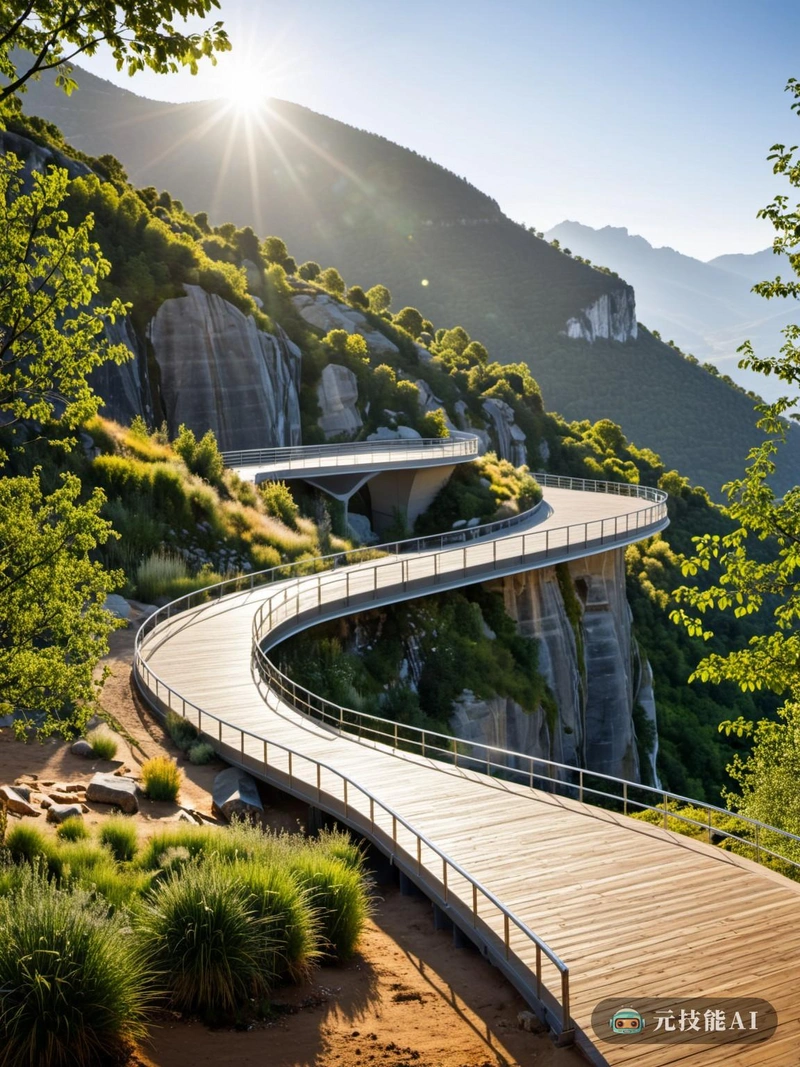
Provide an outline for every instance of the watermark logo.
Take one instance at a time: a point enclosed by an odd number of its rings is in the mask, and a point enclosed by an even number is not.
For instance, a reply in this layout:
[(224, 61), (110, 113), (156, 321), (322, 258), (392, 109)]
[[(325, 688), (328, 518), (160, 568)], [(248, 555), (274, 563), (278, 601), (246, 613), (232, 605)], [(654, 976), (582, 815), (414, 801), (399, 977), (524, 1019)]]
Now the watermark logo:
[(757, 998), (701, 998), (687, 999), (684, 995), (673, 998), (635, 998), (622, 1002), (618, 999), (606, 998), (596, 1006), (592, 1018), (592, 1027), (599, 1038), (617, 1044), (636, 1041), (654, 1043), (702, 1043), (751, 1044), (767, 1040), (777, 1028), (777, 1014), (770, 1002)]
[(645, 1026), (645, 1020), (639, 1012), (631, 1008), (622, 1008), (614, 1013), (609, 1022), (612, 1031), (614, 1035), (630, 1036), (641, 1033)]

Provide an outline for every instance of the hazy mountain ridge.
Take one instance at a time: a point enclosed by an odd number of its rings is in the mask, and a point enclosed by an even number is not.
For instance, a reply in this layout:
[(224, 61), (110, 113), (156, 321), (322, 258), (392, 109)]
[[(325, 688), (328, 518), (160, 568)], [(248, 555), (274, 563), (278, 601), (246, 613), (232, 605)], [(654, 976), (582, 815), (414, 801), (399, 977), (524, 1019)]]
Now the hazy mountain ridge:
[[(437, 327), (459, 323), (487, 345), (494, 360), (527, 362), (543, 390), (546, 406), (571, 418), (610, 418), (621, 424), (630, 440), (651, 447), (718, 498), (721, 483), (741, 473), (748, 449), (757, 441), (751, 400), (690, 363), (645, 330), (623, 343), (567, 339), (569, 321), (590, 322), (598, 306), (628, 307), (635, 325), (632, 291), (624, 280), (577, 262), (504, 216), (494, 201), (443, 168), (382, 138), (285, 102), (273, 102), (265, 128), (256, 136), (218, 102), (171, 105), (146, 100), (79, 71), (80, 89), (69, 99), (44, 81), (31, 87), (24, 109), (57, 123), (71, 144), (94, 156), (110, 152), (121, 160), (135, 184), (167, 189), (192, 211), (208, 211), (212, 222), (231, 221), (283, 237), (298, 262), (309, 258), (338, 267), (349, 284), (385, 283), (392, 290), (394, 309), (416, 305)], [(732, 272), (708, 267), (733, 286), (740, 284)], [(791, 446), (800, 472), (800, 443)], [(718, 429), (709, 436), (709, 417)]]
[(644, 237), (630, 234), (626, 228), (609, 226), (597, 229), (567, 220), (546, 233), (547, 240), (557, 239), (562, 246), (624, 275), (636, 289), (639, 319), (702, 361), (710, 361), (744, 387), (768, 398), (780, 395), (780, 384), (738, 368), (738, 347), (748, 338), (759, 351), (776, 352), (782, 342), (780, 331), (796, 314), (796, 306), (782, 301), (769, 303), (751, 291), (753, 283), (780, 272), (781, 262), (769, 249), (749, 255), (728, 255), (704, 262), (667, 247), (653, 247)]

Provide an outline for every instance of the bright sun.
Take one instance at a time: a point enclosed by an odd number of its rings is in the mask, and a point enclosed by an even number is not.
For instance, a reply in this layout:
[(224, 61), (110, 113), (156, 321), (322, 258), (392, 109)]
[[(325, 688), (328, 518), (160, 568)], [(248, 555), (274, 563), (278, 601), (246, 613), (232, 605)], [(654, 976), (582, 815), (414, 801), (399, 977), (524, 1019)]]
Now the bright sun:
[(268, 96), (267, 78), (264, 73), (253, 67), (244, 65), (239, 68), (231, 71), (226, 79), (226, 83), (224, 95), (234, 109), (241, 114), (250, 115), (263, 110)]

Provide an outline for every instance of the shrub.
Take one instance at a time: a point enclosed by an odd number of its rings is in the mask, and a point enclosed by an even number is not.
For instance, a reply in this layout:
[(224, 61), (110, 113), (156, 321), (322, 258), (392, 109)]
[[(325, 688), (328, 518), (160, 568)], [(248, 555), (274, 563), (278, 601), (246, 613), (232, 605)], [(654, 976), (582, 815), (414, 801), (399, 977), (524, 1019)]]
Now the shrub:
[(370, 910), (370, 903), (363, 877), (360, 872), (334, 856), (327, 855), (321, 850), (307, 850), (291, 856), (291, 868), (302, 886), (308, 890), (312, 904), (319, 912), (321, 934), (325, 953), (344, 961), (353, 954)]
[(167, 757), (153, 757), (142, 765), (141, 772), (145, 791), (152, 800), (159, 801), (175, 801), (179, 795), (182, 778), (182, 773), (175, 762)]
[(191, 763), (195, 765), (206, 765), (214, 759), (216, 754), (212, 745), (207, 742), (197, 742), (190, 747), (188, 751), (188, 757)]
[(176, 583), (189, 577), (188, 570), (182, 558), (174, 553), (161, 550), (153, 554), (139, 566), (136, 575), (136, 584), (139, 597), (146, 602), (152, 602), (163, 596), (171, 596)]
[(258, 916), (251, 895), (244, 886), (234, 882), (226, 871), (214, 864), (194, 863), (159, 883), (140, 919), (140, 928), (154, 969), (163, 974), (173, 1006), (178, 1010), (199, 1012), (208, 1019), (234, 1015), (254, 998), (265, 996), (272, 975), (265, 971), (265, 921)]
[(186, 751), (199, 739), (199, 732), (196, 726), (184, 717), (169, 709), (166, 715), (165, 722), (165, 728), (174, 744), (182, 751)]
[(81, 816), (71, 816), (58, 826), (56, 833), (60, 839), (68, 841), (78, 841), (89, 837), (89, 832)]
[(111, 818), (103, 824), (100, 833), (100, 843), (109, 849), (116, 860), (120, 862), (130, 862), (134, 857), (138, 848), (138, 841), (136, 827), (132, 821), (123, 817)]
[(211, 826), (183, 825), (157, 832), (148, 840), (144, 842), (137, 859), (137, 865), (146, 870), (155, 870), (162, 866), (162, 859), (169, 849), (186, 848), (191, 858), (213, 850), (215, 842), (220, 835)]
[(135, 939), (125, 935), (120, 920), (108, 916), (108, 909), (92, 903), (86, 893), (67, 893), (33, 872), (28, 873), (13, 897), (0, 898), (0, 1044), (3, 1067), (83, 1067), (104, 1062), (123, 1053), (128, 1044), (145, 1036), (144, 1021), (153, 990)]
[(241, 859), (223, 868), (235, 882), (243, 886), (251, 894), (255, 913), (266, 923), (265, 934), (266, 971), (280, 978), (288, 976), (297, 982), (306, 978), (309, 970), (319, 957), (319, 924), (316, 911), (312, 906), (309, 893), (288, 870), (286, 857), (282, 856), (266, 863), (258, 858)]
[(267, 513), (278, 519), (291, 529), (296, 529), (299, 509), (289, 488), (284, 481), (267, 481), (260, 484), (260, 490)]
[(92, 754), (95, 758), (108, 760), (112, 760), (116, 755), (118, 748), (118, 743), (116, 739), (108, 728), (99, 727), (88, 733), (86, 739), (92, 747)]
[(28, 863), (35, 865), (39, 860), (44, 862), (50, 874), (60, 877), (62, 864), (54, 841), (36, 827), (24, 825), (15, 826), (8, 834), (6, 840), (6, 846), (12, 859), (16, 863)]

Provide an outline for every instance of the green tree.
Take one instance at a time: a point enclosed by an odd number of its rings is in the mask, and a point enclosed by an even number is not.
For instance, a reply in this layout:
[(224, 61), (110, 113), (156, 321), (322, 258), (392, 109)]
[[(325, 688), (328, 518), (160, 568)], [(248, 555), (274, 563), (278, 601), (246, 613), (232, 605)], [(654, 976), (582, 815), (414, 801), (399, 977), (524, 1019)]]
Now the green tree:
[[(27, 82), (50, 70), (56, 70), (56, 83), (69, 94), (75, 87), (70, 61), (81, 54), (93, 55), (101, 44), (110, 50), (118, 69), (126, 69), (129, 76), (148, 68), (160, 73), (174, 73), (184, 67), (196, 74), (200, 60), (206, 58), (215, 63), (215, 53), (230, 50), (230, 44), (220, 21), (199, 32), (181, 33), (174, 24), (188, 17), (203, 18), (220, 5), (217, 0), (122, 0), (89, 0), (79, 3), (74, 0), (5, 0), (0, 11), (0, 72), (8, 81), (0, 90), (0, 105), (15, 93), (24, 89)], [(15, 49), (31, 54), (18, 68), (21, 53)]]
[(405, 307), (393, 317), (394, 324), (409, 333), (412, 338), (416, 339), (422, 331), (423, 327), (423, 316), (416, 308), (410, 307)]
[(346, 298), (347, 302), (351, 306), (360, 310), (369, 310), (369, 301), (362, 287), (358, 286), (352, 286), (347, 292)]
[(80, 728), (92, 711), (102, 680), (95, 677), (96, 664), (108, 650), (108, 634), (122, 624), (102, 608), (106, 595), (121, 584), (123, 574), (104, 571), (91, 555), (112, 536), (111, 524), (100, 516), (106, 496), (98, 489), (83, 503), (81, 484), (75, 475), (63, 475), (60, 487), (47, 496), (43, 493), (37, 471), (33, 476), (0, 478), (0, 710), (21, 712), (20, 727), (27, 725), (35, 713), (45, 713), (45, 723), (37, 723), (42, 734)]
[(86, 379), (91, 370), (110, 358), (119, 364), (131, 356), (123, 345), (112, 346), (103, 335), (105, 320), (124, 316), (127, 308), (117, 299), (105, 306), (90, 306), (111, 268), (91, 239), (93, 220), (91, 215), (75, 227), (69, 225), (64, 207), (69, 179), (66, 170), (50, 168), (46, 174), (33, 171), (30, 193), (23, 193), (23, 166), (13, 154), (0, 157), (0, 279), (0, 406), (6, 425), (35, 420), (70, 432), (95, 413), (102, 401), (92, 391)]
[(337, 269), (329, 266), (319, 274), (318, 283), (326, 290), (333, 295), (339, 297), (343, 297), (345, 292), (345, 283)]
[(385, 285), (377, 284), (369, 289), (366, 294), (369, 302), (370, 310), (377, 314), (381, 314), (388, 311), (391, 305), (392, 296), (389, 290)]
[(321, 268), (319, 264), (314, 261), (307, 261), (301, 265), (298, 271), (299, 276), (304, 280), (312, 282), (318, 278), (321, 272)]
[[(674, 595), (679, 606), (672, 613), (673, 620), (685, 626), (689, 634), (709, 639), (714, 635), (704, 620), (713, 609), (741, 617), (760, 612), (765, 622), (744, 648), (704, 656), (689, 679), (717, 682), (732, 680), (745, 692), (765, 688), (788, 697), (778, 722), (761, 722), (757, 726), (743, 718), (721, 724), (726, 731), (753, 737), (754, 747), (748, 760), (736, 760), (729, 770), (742, 789), (741, 795), (728, 797), (744, 811), (794, 826), (800, 825), (800, 792), (794, 772), (800, 750), (800, 486), (778, 498), (770, 484), (789, 427), (785, 415), (797, 408), (800, 379), (800, 326), (792, 323), (783, 330), (785, 342), (777, 356), (756, 355), (749, 341), (742, 344), (740, 365), (780, 379), (795, 390), (772, 404), (757, 405), (765, 440), (750, 451), (744, 476), (723, 486), (729, 502), (723, 511), (735, 524), (731, 532), (694, 538), (694, 553), (681, 559), (682, 575), (699, 578), (697, 584), (681, 586)], [(758, 213), (775, 227), (774, 253), (785, 254), (795, 278), (763, 281), (753, 288), (767, 299), (800, 296), (800, 206), (782, 193)], [(793, 188), (800, 188), (800, 162), (795, 147), (774, 144), (769, 157), (775, 174), (785, 177)], [(792, 78), (786, 88), (795, 96), (791, 109), (800, 114), (800, 82)]]

